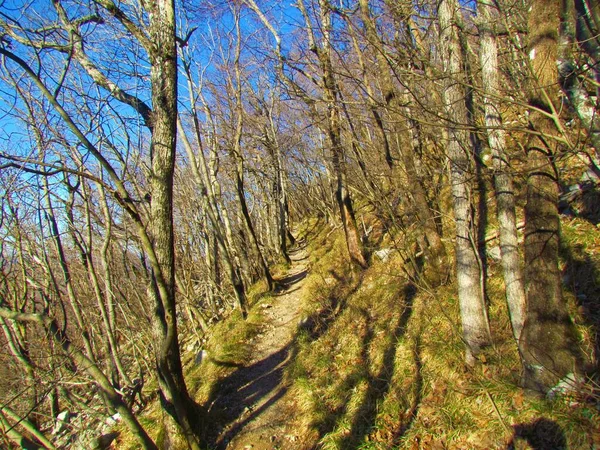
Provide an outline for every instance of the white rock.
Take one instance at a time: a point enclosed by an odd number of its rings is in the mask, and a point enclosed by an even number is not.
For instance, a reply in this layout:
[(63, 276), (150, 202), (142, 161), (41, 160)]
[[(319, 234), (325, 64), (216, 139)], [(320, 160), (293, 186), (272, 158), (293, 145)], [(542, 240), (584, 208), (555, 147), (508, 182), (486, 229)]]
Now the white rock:
[(208, 359), (208, 351), (204, 349), (203, 349), (196, 355), (195, 362), (196, 365), (200, 365), (207, 357)]
[(560, 396), (576, 391), (579, 383), (574, 373), (569, 373), (557, 383), (558, 384), (548, 391), (547, 396), (548, 399), (553, 399)]
[(71, 416), (70, 412), (66, 410), (60, 412), (57, 417), (56, 419), (56, 423), (52, 432), (53, 436), (54, 435), (60, 434), (63, 430), (64, 431), (66, 427), (70, 420)]
[(110, 426), (112, 426), (116, 425), (120, 420), (121, 422), (121, 417), (120, 413), (117, 413), (113, 415), (106, 419), (105, 423)]
[(374, 252), (375, 256), (376, 256), (383, 262), (387, 262), (392, 251), (393, 250), (389, 248), (385, 248)]

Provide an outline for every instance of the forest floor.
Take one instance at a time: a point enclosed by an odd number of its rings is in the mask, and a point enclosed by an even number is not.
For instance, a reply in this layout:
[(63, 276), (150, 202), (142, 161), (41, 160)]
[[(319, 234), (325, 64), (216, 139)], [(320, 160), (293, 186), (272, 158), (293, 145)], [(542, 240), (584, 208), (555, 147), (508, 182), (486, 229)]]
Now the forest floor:
[[(463, 450), (600, 449), (600, 412), (596, 377), (576, 392), (548, 397), (530, 394), (518, 386), (521, 368), (508, 319), (501, 268), (498, 262), (488, 257), (488, 287), (491, 323), (496, 343), (483, 351), (483, 357), (475, 367), (465, 366), (455, 282), (431, 289), (420, 285), (418, 279), (408, 277), (401, 239), (371, 233), (371, 245), (386, 252), (375, 252), (368, 269), (359, 272), (347, 258), (345, 241), (342, 229), (314, 219), (295, 230), (301, 243), (291, 251), (292, 265), (277, 264), (272, 267), (279, 289), (270, 292), (263, 279), (248, 289), (250, 309), (245, 321), (237, 310), (213, 325), (204, 341), (194, 341), (188, 332), (184, 350), (187, 384), (191, 394), (208, 413), (203, 431), (206, 447), (212, 450), (320, 449), (337, 450), (444, 449)], [(581, 350), (596, 356), (600, 284), (600, 243), (596, 225), (575, 217), (562, 219), (565, 250), (561, 262), (567, 282), (564, 291), (581, 338)], [(153, 438), (160, 442), (162, 411), (157, 401), (140, 419), (154, 433)], [(122, 436), (115, 449), (138, 449), (133, 437), (129, 446)]]
[(284, 375), (285, 368), (293, 358), (294, 338), (301, 320), (301, 300), (304, 293), (304, 280), (308, 272), (308, 258), (305, 245), (300, 244), (290, 254), (292, 264), (286, 275), (277, 281), (278, 289), (269, 302), (259, 305), (263, 319), (260, 330), (253, 339), (252, 356), (249, 362), (219, 383), (219, 395), (210, 406), (211, 412), (219, 418), (220, 425), (215, 428), (219, 435), (214, 438), (214, 447), (222, 449), (251, 449), (255, 450), (281, 448), (291, 448), (298, 437), (287, 427), (294, 415), (293, 401), (290, 397)]

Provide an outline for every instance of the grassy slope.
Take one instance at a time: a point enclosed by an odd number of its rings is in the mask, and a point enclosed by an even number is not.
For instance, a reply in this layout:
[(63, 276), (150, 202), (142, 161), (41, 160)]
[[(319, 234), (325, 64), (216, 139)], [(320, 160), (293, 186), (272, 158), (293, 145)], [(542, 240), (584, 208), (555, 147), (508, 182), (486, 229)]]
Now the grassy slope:
[[(359, 278), (346, 263), (342, 234), (337, 232), (327, 237), (324, 229), (312, 242), (312, 271), (308, 279), (313, 294), (306, 301), (307, 316), (321, 311), (321, 323), (313, 326), (316, 332), (306, 332), (300, 336), (298, 355), (287, 375), (292, 379), (299, 409), (297, 426), (307, 448), (317, 445), (327, 449), (376, 448), (408, 448), (505, 449), (512, 443), (518, 448), (552, 448), (587, 449), (600, 444), (600, 416), (594, 404), (579, 396), (549, 400), (527, 396), (517, 385), (520, 370), (515, 346), (511, 340), (510, 326), (503, 297), (503, 289), (500, 266), (491, 265), (489, 282), (490, 312), (495, 343), (484, 355), (484, 363), (471, 370), (464, 367), (455, 285), (448, 285), (429, 292), (414, 289), (403, 275), (402, 262), (397, 256), (384, 263), (375, 258), (371, 267)], [(594, 226), (582, 220), (574, 219), (564, 222), (565, 247), (577, 249), (568, 266), (564, 260), (565, 270), (578, 271), (585, 270), (584, 284), (571, 278), (570, 285), (579, 288), (579, 298), (588, 304), (579, 307), (575, 294), (566, 293), (582, 336), (581, 347), (586, 354), (591, 354), (591, 324), (598, 310), (590, 299), (598, 297), (599, 278), (593, 267), (600, 269), (598, 233)]]
[[(455, 284), (450, 284), (429, 292), (413, 288), (404, 275), (401, 258), (395, 252), (385, 263), (374, 257), (370, 268), (362, 274), (354, 271), (347, 261), (343, 232), (311, 221), (302, 233), (309, 233), (310, 272), (306, 280), (309, 294), (303, 300), (304, 319), (296, 339), (295, 357), (286, 373), (297, 403), (297, 415), (292, 419), (303, 448), (362, 449), (501, 449), (546, 448), (588, 449), (600, 446), (600, 414), (596, 405), (579, 396), (549, 400), (528, 396), (518, 387), (519, 367), (503, 296), (500, 265), (490, 264), (489, 290), (492, 327), (496, 344), (484, 354), (485, 362), (470, 370), (464, 367)], [(596, 227), (581, 219), (570, 219), (563, 222), (565, 247), (563, 258), (567, 296), (582, 338), (581, 347), (588, 356), (593, 353), (593, 324), (598, 324), (600, 275), (600, 243)], [(195, 355), (185, 355), (188, 386), (198, 402), (209, 406), (218, 382), (251, 358), (253, 336), (260, 332), (260, 314), (255, 312), (261, 303), (270, 301), (262, 286), (255, 286), (251, 296), (253, 308), (249, 320), (243, 322), (237, 313), (214, 327), (206, 345), (212, 362), (198, 366), (191, 363)], [(160, 423), (160, 413), (156, 404), (142, 418), (142, 423)]]

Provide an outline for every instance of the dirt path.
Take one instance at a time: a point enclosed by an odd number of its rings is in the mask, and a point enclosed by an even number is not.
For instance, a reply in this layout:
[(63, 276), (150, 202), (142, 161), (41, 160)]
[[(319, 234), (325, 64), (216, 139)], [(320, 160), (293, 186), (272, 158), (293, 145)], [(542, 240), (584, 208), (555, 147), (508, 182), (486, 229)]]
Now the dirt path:
[(300, 319), (300, 307), (304, 286), (304, 279), (307, 273), (308, 260), (304, 246), (291, 253), (292, 266), (286, 277), (279, 281), (281, 289), (271, 301), (260, 306), (264, 319), (262, 330), (254, 340), (255, 355), (250, 363), (235, 372), (219, 386), (219, 395), (210, 409), (218, 412), (227, 424), (221, 429), (215, 446), (220, 449), (234, 450), (290, 449), (298, 438), (286, 425), (293, 416), (293, 409), (283, 377), (284, 369), (291, 359), (293, 339)]

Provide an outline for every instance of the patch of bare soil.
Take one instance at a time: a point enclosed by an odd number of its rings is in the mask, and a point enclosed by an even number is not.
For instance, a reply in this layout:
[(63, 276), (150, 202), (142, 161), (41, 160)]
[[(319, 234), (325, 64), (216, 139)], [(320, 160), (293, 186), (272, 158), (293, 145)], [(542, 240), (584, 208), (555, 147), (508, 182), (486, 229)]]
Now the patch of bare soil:
[(300, 319), (300, 309), (308, 263), (305, 247), (302, 245), (290, 254), (292, 265), (286, 277), (277, 281), (280, 287), (270, 303), (260, 305), (264, 320), (262, 329), (253, 342), (255, 355), (248, 365), (240, 368), (220, 383), (217, 389), (218, 395), (211, 406), (211, 416), (219, 417), (214, 444), (217, 449), (239, 450), (286, 449), (295, 448), (294, 443), (300, 439), (287, 427), (294, 415), (292, 400), (288, 394), (288, 387), (283, 378), (284, 369), (293, 357), (293, 341)]

